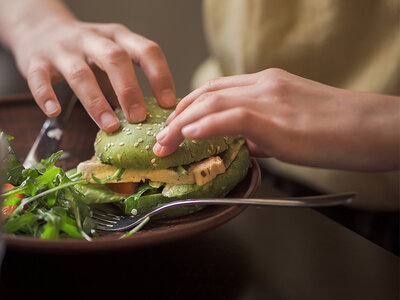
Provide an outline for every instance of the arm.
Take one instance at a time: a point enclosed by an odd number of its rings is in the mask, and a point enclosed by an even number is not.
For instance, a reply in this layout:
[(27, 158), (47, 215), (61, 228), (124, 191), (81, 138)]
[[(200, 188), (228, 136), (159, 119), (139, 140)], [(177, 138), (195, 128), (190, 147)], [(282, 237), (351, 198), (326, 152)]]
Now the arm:
[(400, 162), (400, 97), (350, 91), (332, 87), (299, 77), (278, 69), (268, 69), (258, 73), (221, 78), (209, 82), (184, 98), (179, 104), (173, 116), (168, 119), (168, 126), (157, 137), (158, 142), (153, 149), (158, 156), (165, 156), (174, 151), (183, 138), (196, 139), (228, 135), (243, 135), (253, 155), (268, 157), (272, 156), (283, 161), (308, 166), (340, 169), (370, 171), (385, 171), (399, 168)]
[(150, 82), (154, 94), (161, 106), (170, 107), (175, 104), (175, 90), (173, 80), (164, 55), (161, 49), (156, 43), (130, 31), (122, 25), (116, 24), (94, 24), (81, 22), (75, 18), (69, 10), (59, 0), (0, 0), (0, 39), (14, 54), (20, 71), (27, 79), (30, 88), (37, 103), (46, 115), (53, 117), (60, 113), (60, 107), (50, 83), (61, 78), (65, 78), (88, 112), (100, 127), (107, 132), (115, 131), (119, 126), (119, 122), (102, 92), (93, 72), (90, 66), (95, 65), (106, 72), (120, 104), (129, 122), (139, 122), (145, 119), (146, 115), (142, 92), (137, 81), (132, 62), (141, 66)]

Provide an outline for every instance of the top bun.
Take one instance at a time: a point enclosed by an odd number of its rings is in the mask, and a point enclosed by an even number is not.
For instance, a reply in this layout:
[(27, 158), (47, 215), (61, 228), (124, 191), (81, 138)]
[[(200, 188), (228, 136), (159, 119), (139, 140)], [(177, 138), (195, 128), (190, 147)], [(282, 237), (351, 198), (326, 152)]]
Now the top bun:
[(160, 130), (164, 128), (166, 119), (175, 108), (175, 107), (168, 109), (160, 107), (154, 98), (145, 98), (145, 103), (147, 111), (147, 117), (144, 122), (137, 124), (128, 123), (122, 111), (117, 108), (116, 113), (121, 123), (120, 129), (110, 135), (102, 131), (98, 132), (95, 142), (95, 154), (102, 162), (113, 165), (119, 168), (146, 169), (163, 169), (182, 165), (186, 165), (204, 159), (222, 152), (228, 148), (229, 140), (223, 137), (199, 140), (187, 140), (186, 138), (176, 151), (168, 156), (160, 158), (154, 154), (152, 149), (156, 142), (156, 136)]

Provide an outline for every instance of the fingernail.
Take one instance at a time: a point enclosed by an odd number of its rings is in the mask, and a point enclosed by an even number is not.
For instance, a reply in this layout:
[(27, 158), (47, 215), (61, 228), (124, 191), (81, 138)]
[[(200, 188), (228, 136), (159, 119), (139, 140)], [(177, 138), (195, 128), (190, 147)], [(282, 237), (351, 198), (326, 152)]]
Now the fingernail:
[[(114, 127), (118, 124), (118, 128), (119, 126), (119, 120), (112, 114), (108, 112), (103, 112), (105, 113), (101, 114), (100, 120), (101, 124), (101, 127), (106, 130), (110, 129)], [(117, 129), (116, 127), (115, 129)]]
[(141, 106), (132, 106), (129, 110), (130, 121), (134, 123), (136, 123), (144, 121), (146, 118), (146, 109)]
[(173, 111), (169, 116), (166, 121), (167, 126), (174, 118), (175, 116), (175, 111)]
[(183, 127), (181, 131), (184, 136), (192, 136), (196, 135), (196, 134), (198, 131), (198, 126), (195, 124), (192, 124), (188, 125), (184, 127)]
[(176, 96), (173, 90), (169, 89), (167, 89), (162, 91), (161, 96), (162, 103), (163, 103), (169, 107), (174, 105), (176, 101)]
[(44, 105), (45, 109), (48, 114), (53, 114), (57, 111), (58, 107), (58, 105), (54, 102), (56, 101), (51, 100), (47, 100), (49, 101), (46, 101)]
[(165, 139), (169, 132), (169, 127), (166, 127), (157, 134), (156, 138), (158, 142), (162, 143)]

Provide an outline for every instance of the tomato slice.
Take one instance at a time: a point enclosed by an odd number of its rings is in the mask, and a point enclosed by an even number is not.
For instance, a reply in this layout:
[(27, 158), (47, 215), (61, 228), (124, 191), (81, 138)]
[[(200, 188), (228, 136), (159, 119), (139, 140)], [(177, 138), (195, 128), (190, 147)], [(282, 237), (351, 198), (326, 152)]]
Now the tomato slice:
[[(8, 217), (14, 210), (18, 205), (11, 205), (7, 206), (3, 206), (1, 209), (1, 212), (4, 219)], [(15, 187), (11, 184), (7, 183), (5, 184), (3, 184), (2, 192), (5, 192), (10, 190)], [(17, 194), (15, 197), (22, 199), (25, 196), (22, 194)]]
[(130, 195), (137, 192), (139, 183), (129, 182), (125, 182), (127, 183), (107, 183), (106, 186), (111, 190), (117, 193), (125, 195)]

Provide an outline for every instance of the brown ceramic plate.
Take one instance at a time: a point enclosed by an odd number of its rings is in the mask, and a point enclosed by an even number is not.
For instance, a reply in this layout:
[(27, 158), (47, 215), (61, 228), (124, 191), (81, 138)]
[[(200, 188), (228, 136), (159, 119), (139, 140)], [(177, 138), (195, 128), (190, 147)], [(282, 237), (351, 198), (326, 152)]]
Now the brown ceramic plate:
[[(191, 236), (216, 227), (232, 219), (244, 210), (245, 206), (209, 206), (198, 212), (187, 216), (166, 220), (153, 220), (144, 226), (140, 231), (128, 238), (118, 239), (121, 233), (110, 233), (91, 242), (78, 239), (43, 240), (29, 237), (5, 235), (5, 239), (8, 249), (20, 251), (58, 253), (72, 253), (110, 251), (148, 246)], [(13, 144), (16, 152), (20, 159), (24, 158), (38, 133), (45, 118), (30, 96), (0, 98), (0, 129), (15, 137)], [(60, 148), (69, 153), (70, 158), (65, 166), (66, 168), (75, 166), (78, 162), (89, 158), (93, 152), (93, 142), (97, 128), (80, 105), (77, 105), (66, 130)], [(252, 167), (243, 181), (230, 193), (228, 197), (250, 197), (255, 191), (260, 181), (260, 172), (257, 162), (253, 159)]]

